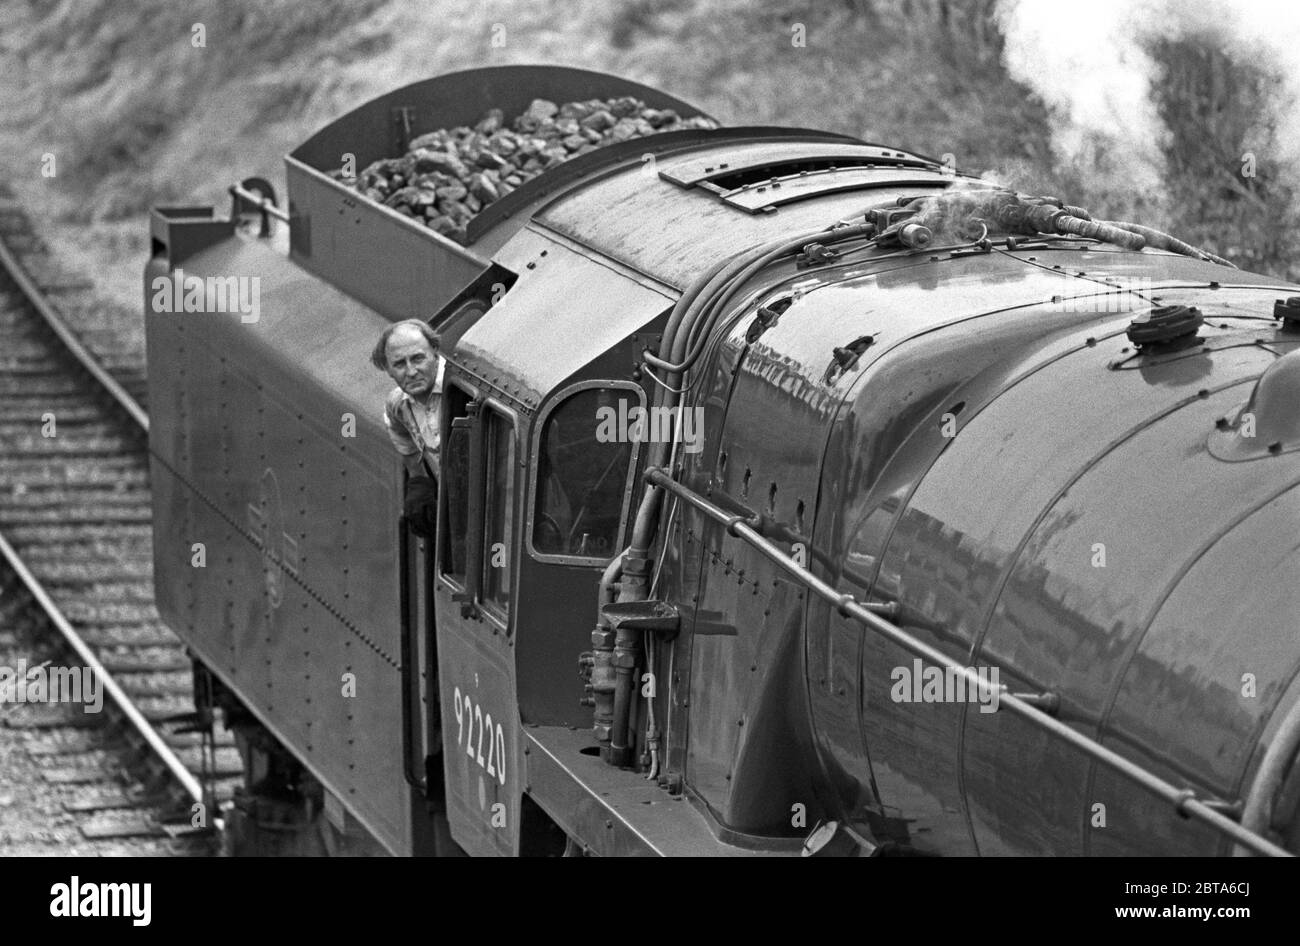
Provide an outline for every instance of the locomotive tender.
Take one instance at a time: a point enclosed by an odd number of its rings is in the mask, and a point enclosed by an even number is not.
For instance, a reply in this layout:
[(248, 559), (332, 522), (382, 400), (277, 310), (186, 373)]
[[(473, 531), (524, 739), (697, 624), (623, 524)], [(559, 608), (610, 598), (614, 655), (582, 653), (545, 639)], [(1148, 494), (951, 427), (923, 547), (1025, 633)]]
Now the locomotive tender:
[[(517, 115), (533, 100), (628, 95), (690, 117), (699, 111), (656, 90), (598, 73), (558, 67), (501, 67), (445, 75), (383, 95), (326, 127), (287, 157), (287, 210), (263, 181), (236, 187), (230, 220), (206, 208), (156, 208), (145, 282), (158, 610), (194, 652), (198, 696), (237, 730), (248, 779), (227, 825), (242, 840), (279, 839), (279, 849), (451, 853), (1213, 854), (1299, 851), (1300, 582), (1300, 288), (1233, 269), (1149, 230), (1090, 221), (1084, 210), (995, 188), (914, 153), (808, 129), (746, 127), (670, 132), (603, 148), (561, 164), (480, 211), (463, 247), (360, 195), (328, 174), (350, 152), (362, 167), (430, 129), (472, 123), (492, 106)], [(366, 356), (388, 321), (424, 317), (443, 335), (446, 358), (439, 537), (426, 545), (400, 521), (403, 469), (380, 423), (388, 382)], [(150, 305), (154, 278), (259, 277), (259, 314), (161, 312)], [(638, 409), (679, 421), (673, 438), (650, 426), (598, 437), (599, 420)]]

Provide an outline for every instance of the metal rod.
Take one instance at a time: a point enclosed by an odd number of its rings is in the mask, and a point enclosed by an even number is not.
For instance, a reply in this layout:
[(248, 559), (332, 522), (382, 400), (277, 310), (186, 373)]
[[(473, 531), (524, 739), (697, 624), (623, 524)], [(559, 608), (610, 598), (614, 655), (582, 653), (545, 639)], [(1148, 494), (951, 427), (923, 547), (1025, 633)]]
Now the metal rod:
[[(1290, 760), (1300, 745), (1300, 702), (1296, 702), (1290, 709), (1275, 733), (1266, 750), (1250, 786), (1241, 818), (1242, 826), (1252, 830), (1266, 830), (1273, 815), (1274, 800), (1284, 786)], [(1237, 848), (1233, 854), (1238, 855), (1246, 853)]]
[(245, 189), (239, 183), (230, 187), (229, 192), (266, 213), (285, 223), (289, 223), (290, 219), (289, 215), (278, 207), (275, 203), (267, 199), (259, 193)]
[(136, 400), (100, 365), (67, 325), (60, 314), (50, 304), (10, 250), (0, 241), (0, 263), (27, 298), (31, 305), (77, 361), (109, 394), (126, 412), (140, 429), (147, 432), (149, 428), (148, 416)]
[(983, 694), (999, 693), (999, 708), (1003, 707), (1054, 735), (1172, 804), (1179, 814), (1198, 819), (1259, 853), (1271, 856), (1292, 856), (1289, 852), (1233, 821), (1196, 798), (1190, 790), (1178, 788), (1092, 739), (1045, 714), (1014, 694), (1010, 694), (980, 678), (973, 668), (965, 667), (935, 648), (917, 639), (899, 627), (879, 617), (850, 594), (841, 593), (809, 571), (754, 529), (745, 517), (730, 514), (677, 482), (661, 468), (649, 468), (645, 474), (645, 480), (662, 488), (726, 527), (727, 532), (742, 539), (792, 577), (831, 604), (842, 614), (861, 623), (908, 651), (944, 668), (956, 671)]
[(30, 571), (4, 536), (0, 533), (0, 553), (83, 663), (93, 671), (112, 700), (157, 755), (194, 802), (204, 802), (202, 787), (117, 683), (63, 615), (57, 605)]

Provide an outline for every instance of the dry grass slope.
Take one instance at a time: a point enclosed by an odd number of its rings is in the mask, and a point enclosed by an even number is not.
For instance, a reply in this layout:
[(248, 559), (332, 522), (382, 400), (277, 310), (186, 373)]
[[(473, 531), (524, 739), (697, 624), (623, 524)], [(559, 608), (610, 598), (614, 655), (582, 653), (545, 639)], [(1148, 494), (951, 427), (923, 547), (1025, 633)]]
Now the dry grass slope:
[[(995, 13), (997, 0), (839, 0), (798, 9), (778, 0), (635, 0), (615, 5), (592, 0), (493, 0), (469, 5), (437, 0), (205, 0), (179, 5), (162, 0), (67, 0), (49, 7), (6, 5), (0, 10), (0, 152), (12, 182), (40, 216), (62, 221), (51, 236), (64, 255), (76, 254), (126, 311), (137, 310), (148, 206), (157, 202), (224, 203), (229, 182), (254, 173), (281, 181), (280, 157), (325, 122), (383, 91), (445, 70), (513, 62), (554, 62), (610, 71), (671, 90), (730, 124), (782, 124), (827, 128), (940, 156), (950, 152), (963, 170), (985, 173), (1032, 193), (1053, 193), (1106, 215), (1166, 226), (1214, 218), (1216, 231), (1196, 230), (1196, 238), (1220, 236), (1223, 227), (1246, 227), (1246, 217), (1187, 199), (1198, 170), (1173, 204), (1162, 195), (1133, 193), (1122, 147), (1100, 135), (1084, 157), (1063, 158), (1052, 148), (1052, 128), (1059, 117), (1007, 73)], [(1263, 248), (1250, 262), (1283, 273), (1295, 258), (1287, 246), (1234, 232), (1206, 242), (1226, 248)], [(58, 177), (43, 179), (38, 170), (44, 153), (57, 155)], [(195, 23), (203, 25), (206, 47), (191, 45)]]

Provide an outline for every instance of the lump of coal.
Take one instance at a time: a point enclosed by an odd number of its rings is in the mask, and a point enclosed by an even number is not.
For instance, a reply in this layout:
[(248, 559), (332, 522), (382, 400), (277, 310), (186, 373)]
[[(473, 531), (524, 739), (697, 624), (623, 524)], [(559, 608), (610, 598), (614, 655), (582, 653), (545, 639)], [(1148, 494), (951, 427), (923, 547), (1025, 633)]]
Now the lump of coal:
[(607, 145), (661, 132), (718, 127), (714, 121), (702, 118), (682, 119), (673, 109), (652, 109), (636, 98), (626, 96), (613, 99), (560, 103), (539, 99), (508, 123), (501, 109), (492, 109), (472, 127), (443, 128), (414, 138), (403, 157), (382, 159), (369, 165), (351, 182), (338, 169), (331, 174), (337, 179), (346, 180), (368, 199), (379, 202), (462, 244), (466, 243), (466, 225), (475, 214), (540, 173), (568, 159)]

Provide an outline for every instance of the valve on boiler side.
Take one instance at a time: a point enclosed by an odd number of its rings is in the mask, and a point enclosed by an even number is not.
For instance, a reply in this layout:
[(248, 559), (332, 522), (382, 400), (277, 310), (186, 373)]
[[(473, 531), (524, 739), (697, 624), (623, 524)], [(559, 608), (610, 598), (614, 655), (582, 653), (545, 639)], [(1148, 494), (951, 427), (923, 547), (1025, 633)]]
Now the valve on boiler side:
[[(642, 748), (640, 762), (657, 774), (660, 743), (658, 724), (653, 715), (653, 684), (646, 698), (646, 706), (638, 702), (642, 695), (638, 684), (641, 669), (654, 666), (655, 645), (671, 642), (679, 632), (681, 619), (677, 606), (663, 601), (632, 598), (602, 605), (597, 628), (592, 637), (594, 650), (579, 656), (579, 673), (588, 682), (582, 704), (593, 707), (594, 730), (602, 759), (609, 764), (621, 767), (633, 766), (638, 760), (637, 749)], [(649, 567), (649, 561), (630, 556), (629, 562), (633, 586), (646, 575), (637, 573)], [(638, 733), (644, 731), (646, 740), (639, 745)], [(623, 576), (625, 583), (629, 573), (625, 569)]]
[(919, 223), (911, 222), (901, 222), (880, 235), (879, 242), (881, 246), (897, 245), (911, 249), (923, 249), (929, 246), (933, 240), (933, 232), (930, 228)]
[(1274, 304), (1273, 317), (1281, 321), (1283, 331), (1294, 333), (1300, 330), (1300, 296), (1293, 296), (1285, 299), (1277, 299)]
[(820, 243), (815, 242), (805, 245), (802, 252), (796, 258), (796, 268), (800, 269), (832, 262), (839, 258), (840, 254), (836, 251)]
[(622, 767), (632, 764), (634, 756), (635, 730), (632, 725), (636, 715), (634, 704), (637, 698), (637, 669), (641, 662), (641, 633), (635, 625), (620, 623), (615, 624), (612, 664), (615, 679), (613, 706), (613, 716), (608, 747), (602, 747), (602, 755), (609, 764)]
[(589, 651), (579, 654), (578, 665), (579, 677), (585, 681), (584, 690), (584, 695), (580, 700), (580, 705), (586, 707), (595, 707), (594, 689), (591, 682), (592, 674), (595, 664), (594, 653)]
[(1199, 307), (1181, 305), (1154, 306), (1147, 312), (1133, 319), (1126, 331), (1127, 339), (1143, 354), (1165, 353), (1189, 347), (1199, 341), (1197, 330), (1205, 322)]
[[(610, 617), (611, 609), (617, 613), (617, 605), (602, 607), (597, 626), (592, 634), (592, 651), (582, 653), (579, 658), (579, 674), (586, 682), (581, 705), (593, 707), (593, 730), (603, 760), (612, 765), (627, 766), (633, 761), (632, 739), (629, 739), (630, 721), (635, 718), (636, 672), (641, 662), (640, 628), (633, 623), (625, 624)], [(649, 572), (649, 560), (643, 557), (629, 555), (624, 561), (619, 600), (639, 602), (645, 598)]]
[(581, 654), (579, 660), (579, 674), (586, 682), (581, 705), (593, 707), (593, 730), (603, 757), (607, 753), (614, 713), (615, 675), (613, 663), (614, 633), (603, 620), (592, 633), (593, 651)]

